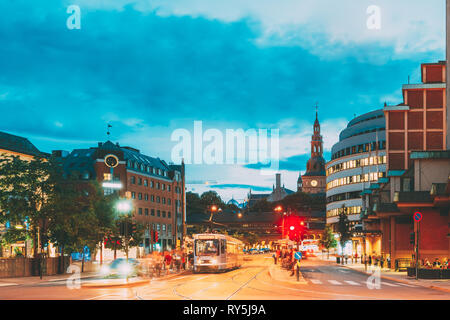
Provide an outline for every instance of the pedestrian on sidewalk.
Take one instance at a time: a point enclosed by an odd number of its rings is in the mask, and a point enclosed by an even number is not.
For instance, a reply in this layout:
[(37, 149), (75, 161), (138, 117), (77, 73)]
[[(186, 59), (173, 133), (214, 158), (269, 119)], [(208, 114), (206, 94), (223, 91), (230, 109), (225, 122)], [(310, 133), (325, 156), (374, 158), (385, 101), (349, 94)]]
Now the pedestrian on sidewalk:
[(167, 274), (171, 273), (170, 272), (172, 261), (172, 257), (170, 253), (168, 252), (166, 252), (166, 254), (164, 258), (164, 262), (166, 273)]
[(188, 254), (188, 258), (189, 268), (192, 269), (194, 264), (194, 254), (195, 253), (191, 252)]
[(297, 260), (295, 265), (296, 269), (296, 275), (297, 281), (299, 281), (300, 269), (300, 261), (302, 260), (298, 259), (300, 260)]
[(365, 269), (366, 273), (367, 271), (367, 266), (368, 260), (366, 255), (364, 255), (364, 260), (363, 261)]
[(186, 254), (184, 251), (182, 254), (181, 261), (182, 264), (182, 268), (185, 272), (186, 268)]
[(272, 253), (274, 254), (272, 256), (274, 260), (274, 263), (276, 266), (277, 262), (277, 258), (276, 253)]

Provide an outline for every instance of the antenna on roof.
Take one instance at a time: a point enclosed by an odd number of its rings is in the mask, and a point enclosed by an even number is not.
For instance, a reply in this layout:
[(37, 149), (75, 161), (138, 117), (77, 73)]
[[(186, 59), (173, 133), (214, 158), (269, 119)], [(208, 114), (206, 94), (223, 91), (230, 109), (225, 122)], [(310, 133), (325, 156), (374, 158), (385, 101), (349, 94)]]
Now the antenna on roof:
[(112, 125), (108, 124), (107, 125), (107, 133), (108, 139), (109, 141), (110, 133), (110, 128), (112, 128)]

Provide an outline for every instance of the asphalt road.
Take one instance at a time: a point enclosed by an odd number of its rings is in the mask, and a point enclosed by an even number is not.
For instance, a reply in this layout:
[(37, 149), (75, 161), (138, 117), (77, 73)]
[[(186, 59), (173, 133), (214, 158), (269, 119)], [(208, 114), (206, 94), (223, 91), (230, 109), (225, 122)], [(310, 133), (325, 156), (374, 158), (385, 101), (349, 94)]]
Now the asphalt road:
[(153, 280), (148, 284), (130, 288), (92, 288), (68, 289), (65, 280), (55, 281), (48, 281), (18, 285), (6, 285), (0, 286), (0, 300), (29, 299), (65, 299), (88, 300), (121, 300), (125, 299), (144, 300), (268, 300), (373, 300), (379, 299), (402, 300), (429, 299), (433, 300), (442, 299), (450, 300), (450, 293), (422, 287), (382, 279), (379, 288), (370, 289), (367, 285), (368, 276), (332, 263), (320, 261), (319, 259), (310, 259), (302, 262), (302, 273), (305, 281), (296, 284), (294, 277), (286, 276), (287, 271), (278, 271), (278, 276), (269, 270), (274, 267), (272, 258), (268, 255), (257, 255), (252, 257), (252, 261), (246, 261), (243, 267), (237, 270), (219, 274), (193, 274), (181, 275), (169, 280)]

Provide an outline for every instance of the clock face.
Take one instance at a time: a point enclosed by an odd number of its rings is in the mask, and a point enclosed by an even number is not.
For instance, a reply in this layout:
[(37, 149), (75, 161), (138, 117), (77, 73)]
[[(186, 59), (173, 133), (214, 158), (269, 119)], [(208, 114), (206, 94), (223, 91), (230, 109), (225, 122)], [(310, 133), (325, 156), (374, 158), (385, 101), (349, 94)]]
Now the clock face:
[(311, 183), (312, 186), (315, 187), (319, 184), (318, 183), (316, 180), (312, 180)]
[(117, 156), (111, 154), (106, 156), (105, 157), (105, 164), (109, 167), (113, 168), (117, 166), (119, 161), (117, 157)]

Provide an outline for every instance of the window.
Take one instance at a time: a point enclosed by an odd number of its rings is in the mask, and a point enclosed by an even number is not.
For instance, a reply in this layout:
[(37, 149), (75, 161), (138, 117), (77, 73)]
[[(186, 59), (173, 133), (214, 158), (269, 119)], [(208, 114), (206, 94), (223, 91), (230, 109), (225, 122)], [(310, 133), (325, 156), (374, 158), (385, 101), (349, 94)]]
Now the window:
[(171, 200), (169, 197), (167, 200), (168, 205), (171, 205)]
[(170, 193), (171, 189), (171, 186), (169, 185), (167, 185), (167, 189)]
[(161, 184), (161, 189), (164, 190), (165, 190), (165, 184)]
[(220, 242), (220, 246), (221, 254), (225, 253), (226, 243), (226, 241), (225, 240), (221, 240)]
[(165, 204), (166, 202), (166, 198), (164, 197), (162, 197), (162, 203)]
[(138, 211), (139, 215), (142, 215), (142, 208), (139, 208)]
[(146, 178), (144, 181), (144, 186), (148, 187), (146, 186), (148, 186), (148, 181)]
[(136, 193), (135, 192), (131, 192), (131, 195), (132, 199), (136, 199)]
[(104, 173), (103, 176), (104, 176), (103, 180), (110, 181), (111, 179), (111, 174), (109, 173)]
[(160, 203), (160, 198), (158, 195), (156, 198), (156, 202), (159, 203)]
[(166, 216), (166, 212), (164, 211), (162, 211), (162, 217), (165, 218)]
[(144, 196), (146, 202), (147, 200), (148, 202), (148, 197), (149, 199), (148, 194), (145, 194), (145, 198)]
[(161, 215), (160, 210), (157, 210), (157, 217), (160, 217)]
[(151, 209), (151, 216), (155, 216), (155, 210), (153, 209)]
[(158, 181), (156, 184), (156, 188), (159, 189), (160, 189), (160, 184)]
[(153, 188), (154, 188), (154, 181), (150, 181), (150, 187)]
[(151, 195), (151, 202), (155, 202), (155, 198), (154, 195)]
[(165, 232), (166, 230), (166, 225), (164, 224), (162, 224), (162, 231)]
[(138, 178), (138, 185), (142, 185), (142, 178)]
[(160, 231), (160, 224), (156, 224), (156, 227), (157, 231)]
[(142, 193), (138, 193), (138, 200), (142, 200)]
[(136, 183), (136, 179), (135, 176), (131, 176), (131, 184), (135, 184)]
[(170, 211), (166, 214), (168, 214), (168, 218), (171, 218), (171, 212)]
[(149, 209), (147, 208), (145, 208), (145, 216), (148, 216), (149, 214)]

